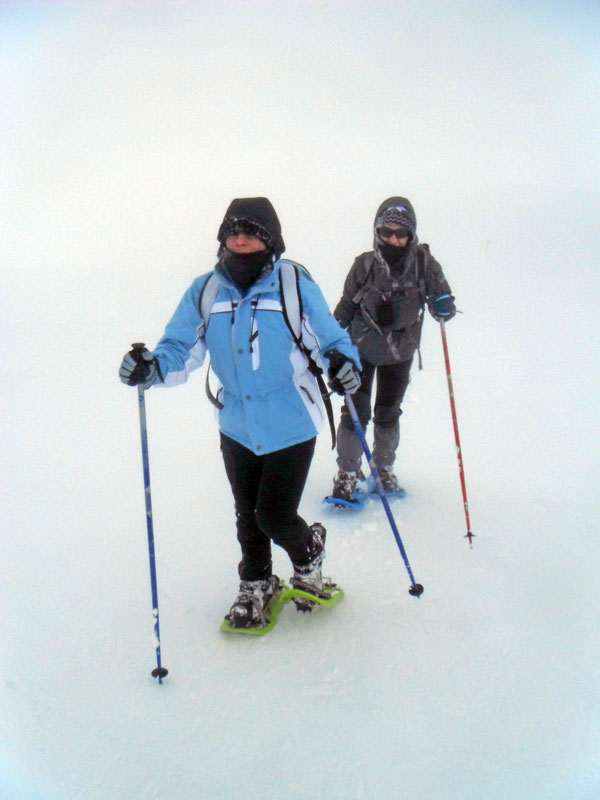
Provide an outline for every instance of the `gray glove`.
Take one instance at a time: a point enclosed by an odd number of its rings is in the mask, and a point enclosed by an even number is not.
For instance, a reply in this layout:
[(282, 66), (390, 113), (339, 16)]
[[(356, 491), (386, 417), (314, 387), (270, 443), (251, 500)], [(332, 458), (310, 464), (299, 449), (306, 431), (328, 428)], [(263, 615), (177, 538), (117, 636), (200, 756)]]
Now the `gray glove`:
[(120, 380), (125, 384), (131, 386), (141, 384), (144, 390), (149, 389), (159, 377), (162, 381), (158, 362), (145, 347), (143, 349), (135, 347), (123, 357), (119, 371)]
[(353, 362), (345, 357), (338, 350), (330, 350), (323, 355), (329, 360), (328, 377), (328, 383), (332, 390), (341, 395), (348, 394), (352, 395), (357, 391), (361, 384), (361, 376)]

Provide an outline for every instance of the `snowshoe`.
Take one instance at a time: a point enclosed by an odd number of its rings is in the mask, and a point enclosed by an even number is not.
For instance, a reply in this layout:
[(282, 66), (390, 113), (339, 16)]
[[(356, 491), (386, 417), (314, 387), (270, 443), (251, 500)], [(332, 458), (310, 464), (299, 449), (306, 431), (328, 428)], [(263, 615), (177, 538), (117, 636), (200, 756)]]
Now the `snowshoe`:
[(300, 589), (289, 588), (284, 582), (280, 583), (279, 589), (272, 598), (265, 610), (266, 625), (255, 627), (236, 628), (231, 625), (226, 617), (221, 626), (221, 631), (225, 633), (258, 636), (264, 635), (271, 631), (276, 624), (280, 613), (284, 606), (292, 600), (305, 600), (307, 607), (303, 610), (308, 610), (308, 604), (311, 608), (316, 604), (328, 607), (335, 605), (344, 595), (343, 589), (327, 581), (323, 581), (323, 587), (318, 596)]
[(316, 604), (329, 607), (334, 605), (343, 597), (344, 593), (341, 588), (327, 578), (323, 578), (321, 589), (319, 589), (317, 594), (312, 587), (310, 590), (303, 589), (300, 581), (296, 582), (296, 588), (289, 589), (289, 599), (292, 599), (298, 610), (304, 612), (311, 612)]

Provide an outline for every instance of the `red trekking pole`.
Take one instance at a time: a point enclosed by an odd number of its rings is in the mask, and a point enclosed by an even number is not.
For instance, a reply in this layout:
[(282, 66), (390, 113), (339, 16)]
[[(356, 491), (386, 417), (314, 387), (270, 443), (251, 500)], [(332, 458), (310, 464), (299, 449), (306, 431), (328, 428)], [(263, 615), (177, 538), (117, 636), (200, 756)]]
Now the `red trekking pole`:
[(450, 401), (459, 469), (463, 500), (467, 529), (467, 533), (464, 537), (469, 539), (469, 544), (472, 549), (472, 539), (474, 536), (471, 531), (465, 478), (457, 419), (452, 378), (445, 327), (445, 322), (441, 320), (440, 325), (445, 361)]

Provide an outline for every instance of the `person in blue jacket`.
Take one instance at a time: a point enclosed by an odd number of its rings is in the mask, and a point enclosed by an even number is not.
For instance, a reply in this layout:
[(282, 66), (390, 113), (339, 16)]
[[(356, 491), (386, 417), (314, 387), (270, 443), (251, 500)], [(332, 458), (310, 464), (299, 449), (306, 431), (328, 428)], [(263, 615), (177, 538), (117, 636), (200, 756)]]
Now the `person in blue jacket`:
[[(296, 341), (284, 317), (279, 277), (285, 246), (277, 213), (266, 197), (236, 199), (231, 202), (218, 232), (218, 261), (213, 270), (197, 278), (185, 293), (153, 352), (132, 350), (123, 357), (119, 378), (128, 385), (171, 386), (184, 382), (192, 370), (202, 365), (207, 350), (220, 385), (216, 395), (222, 455), (234, 498), (238, 538), (242, 555), (238, 568), (240, 589), (226, 618), (234, 628), (266, 625), (264, 609), (279, 586), (279, 578), (272, 574), (272, 541), (285, 550), (293, 565), (292, 585), (315, 594), (321, 593), (325, 530), (319, 522), (309, 526), (297, 513), (314, 451), (316, 436), (325, 422), (323, 403), (309, 356), (328, 371), (331, 388), (341, 394), (354, 393), (360, 384), (360, 362), (357, 349), (331, 313), (317, 283), (297, 264), (299, 305), (302, 315), (302, 346)], [(210, 279), (216, 291), (209, 312), (201, 296)], [(303, 610), (310, 610), (313, 604), (298, 602)]]

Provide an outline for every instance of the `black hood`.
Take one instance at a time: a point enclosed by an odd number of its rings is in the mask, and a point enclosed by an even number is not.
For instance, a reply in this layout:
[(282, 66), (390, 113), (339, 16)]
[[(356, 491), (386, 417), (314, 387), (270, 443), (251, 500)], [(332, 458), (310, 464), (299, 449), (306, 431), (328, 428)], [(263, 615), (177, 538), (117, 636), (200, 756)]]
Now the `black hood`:
[(385, 224), (384, 220), (386, 211), (389, 210), (396, 213), (398, 224), (402, 224), (411, 231), (413, 240), (417, 240), (416, 234), (417, 224), (416, 217), (413, 206), (407, 198), (399, 197), (391, 197), (385, 200), (379, 207), (376, 213), (374, 221), (374, 233), (381, 224)]
[[(414, 254), (418, 240), (416, 233), (416, 216), (412, 205), (408, 199), (397, 196), (388, 198), (381, 204), (377, 210), (374, 221), (374, 237), (373, 248), (379, 260), (389, 268), (393, 266), (395, 270), (401, 273), (405, 272), (414, 260)], [(387, 224), (401, 224), (411, 232), (411, 237), (406, 248), (402, 249), (387, 245), (377, 236), (377, 227)]]
[(258, 226), (267, 232), (269, 240), (267, 244), (270, 249), (278, 259), (285, 250), (285, 244), (281, 234), (281, 226), (275, 210), (270, 201), (264, 197), (256, 197), (254, 198), (239, 198), (232, 201), (221, 224), (217, 237), (222, 249), (227, 237), (227, 231), (233, 222), (240, 220), (246, 220)]

